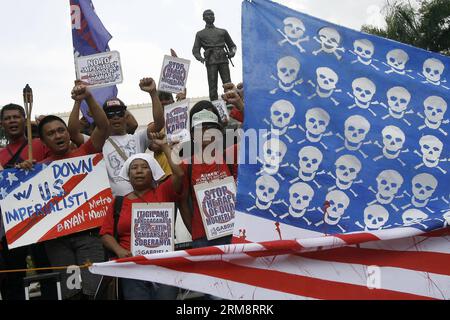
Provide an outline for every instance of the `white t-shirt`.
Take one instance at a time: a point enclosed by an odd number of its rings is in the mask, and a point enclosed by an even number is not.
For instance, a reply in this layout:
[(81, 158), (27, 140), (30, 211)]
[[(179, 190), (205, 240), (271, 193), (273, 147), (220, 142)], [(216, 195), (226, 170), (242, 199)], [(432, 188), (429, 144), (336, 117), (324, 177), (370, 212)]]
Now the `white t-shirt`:
[[(105, 161), (112, 192), (114, 196), (124, 196), (133, 191), (131, 184), (127, 181), (119, 177), (120, 172), (125, 162), (125, 161), (116, 150), (112, 144), (107, 139), (103, 148), (103, 153)], [(133, 136), (129, 134), (121, 136), (110, 136), (111, 139), (117, 144), (120, 149), (122, 149), (127, 157), (140, 153), (145, 153), (149, 145), (149, 140), (147, 134), (147, 128), (136, 132)]]

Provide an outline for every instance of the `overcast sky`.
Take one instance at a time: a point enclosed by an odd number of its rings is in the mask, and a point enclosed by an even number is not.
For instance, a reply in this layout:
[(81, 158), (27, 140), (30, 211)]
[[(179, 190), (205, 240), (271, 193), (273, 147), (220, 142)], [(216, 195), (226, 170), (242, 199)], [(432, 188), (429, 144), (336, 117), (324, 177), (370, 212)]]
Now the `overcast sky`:
[[(148, 96), (140, 91), (138, 85), (140, 78), (150, 76), (159, 79), (163, 56), (170, 53), (170, 48), (174, 48), (179, 57), (192, 60), (188, 83), (188, 97), (208, 96), (208, 89), (205, 67), (194, 59), (191, 52), (196, 32), (203, 28), (202, 12), (207, 9), (212, 9), (216, 15), (216, 26), (227, 29), (238, 47), (238, 52), (235, 58), (235, 68), (231, 68), (233, 83), (242, 81), (241, 9), (241, 0), (161, 0), (157, 1), (139, 0), (93, 0), (98, 15), (113, 37), (109, 44), (111, 49), (120, 51), (124, 76), (124, 83), (119, 85), (119, 97), (128, 104), (148, 103)], [(65, 112), (70, 111), (73, 103), (70, 94), (75, 76), (71, 32), (71, 25), (69, 0), (16, 0), (12, 1), (1, 1), (0, 20), (0, 105), (12, 102), (23, 104), (22, 90), (26, 83), (30, 84), (34, 91), (35, 98), (33, 115)], [(281, 4), (328, 21), (359, 30), (362, 24), (368, 23), (382, 25), (383, 21), (380, 11), (385, 4), (385, 0), (277, 0)]]

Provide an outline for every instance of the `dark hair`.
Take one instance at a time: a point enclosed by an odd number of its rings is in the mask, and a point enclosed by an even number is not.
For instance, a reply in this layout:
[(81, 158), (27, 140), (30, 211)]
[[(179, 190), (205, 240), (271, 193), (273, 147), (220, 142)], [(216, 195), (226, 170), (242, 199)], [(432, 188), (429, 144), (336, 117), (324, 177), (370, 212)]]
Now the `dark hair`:
[(158, 96), (159, 100), (163, 101), (166, 100), (174, 101), (174, 99), (172, 93), (162, 91), (158, 91)]
[(24, 108), (22, 106), (15, 104), (11, 104), (13, 103), (6, 105), (1, 109), (0, 115), (0, 119), (3, 120), (3, 116), (5, 111), (15, 110), (19, 111), (21, 115), (25, 118), (26, 117)]
[(54, 121), (58, 121), (64, 124), (64, 125), (67, 129), (67, 126), (65, 122), (60, 118), (54, 115), (50, 115), (45, 117), (39, 122), (38, 129), (39, 137), (42, 141), (43, 137), (43, 129), (44, 125)]

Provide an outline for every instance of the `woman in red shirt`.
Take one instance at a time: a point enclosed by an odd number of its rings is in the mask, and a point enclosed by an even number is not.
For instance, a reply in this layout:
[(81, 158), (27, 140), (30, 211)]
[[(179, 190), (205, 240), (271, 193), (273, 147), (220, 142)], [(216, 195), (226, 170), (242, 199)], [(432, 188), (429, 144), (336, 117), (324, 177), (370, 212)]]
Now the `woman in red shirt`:
[[(169, 178), (159, 186), (157, 181), (164, 177), (164, 172), (151, 154), (138, 154), (131, 157), (126, 161), (121, 171), (121, 175), (124, 179), (129, 180), (134, 190), (129, 194), (123, 198), (122, 206), (117, 226), (117, 241), (114, 232), (114, 202), (110, 205), (102, 227), (100, 233), (102, 237), (102, 241), (105, 247), (116, 254), (118, 258), (124, 258), (132, 256), (130, 244), (131, 228), (131, 215), (133, 203), (148, 203), (175, 202), (178, 198), (181, 192), (183, 180), (183, 172), (179, 166), (174, 164), (171, 157), (171, 150), (165, 141), (164, 134), (158, 133), (152, 133), (153, 141), (161, 147), (167, 158), (173, 173), (170, 180)], [(153, 300), (151, 299), (164, 300), (175, 299), (178, 292), (178, 288), (158, 284), (146, 281), (127, 279), (121, 279), (121, 285), (123, 296), (125, 300)]]
[[(233, 145), (226, 148), (223, 137), (223, 128), (220, 122), (220, 118), (217, 110), (211, 102), (207, 101), (200, 101), (191, 109), (190, 114), (191, 133), (193, 142), (191, 147), (192, 157), (189, 163), (182, 163), (182, 168), (184, 172), (184, 190), (182, 198), (180, 201), (180, 211), (185, 225), (192, 236), (193, 244), (193, 248), (227, 244), (231, 243), (232, 236), (225, 236), (212, 240), (208, 240), (206, 234), (199, 207), (194, 190), (194, 186), (205, 183), (218, 182), (223, 179), (231, 176), (237, 179), (237, 145)], [(219, 149), (225, 149), (223, 153), (219, 154), (214, 154), (211, 159), (207, 159), (208, 150), (212, 147)], [(199, 130), (199, 135), (194, 131)], [(217, 136), (213, 135), (216, 130)]]

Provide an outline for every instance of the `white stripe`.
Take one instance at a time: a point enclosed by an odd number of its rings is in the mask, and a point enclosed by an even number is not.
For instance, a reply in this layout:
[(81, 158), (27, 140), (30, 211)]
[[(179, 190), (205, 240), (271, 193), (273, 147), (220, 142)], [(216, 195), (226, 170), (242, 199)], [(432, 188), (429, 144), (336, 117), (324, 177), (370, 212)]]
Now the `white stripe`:
[(272, 290), (257, 287), (232, 281), (224, 280), (210, 276), (174, 271), (157, 266), (148, 266), (131, 264), (110, 264), (109, 266), (96, 264), (90, 268), (91, 273), (113, 276), (123, 278), (129, 278), (148, 281), (152, 281), (169, 285), (175, 286), (189, 290), (210, 294), (214, 296), (232, 300), (287, 300), (310, 299), (310, 298), (294, 295)]
[(445, 237), (434, 237), (430, 238), (422, 237), (413, 237), (402, 239), (393, 240), (387, 241), (377, 241), (366, 243), (360, 245), (361, 248), (374, 249), (388, 250), (403, 251), (415, 251), (426, 252), (443, 253), (450, 254), (450, 236)]

